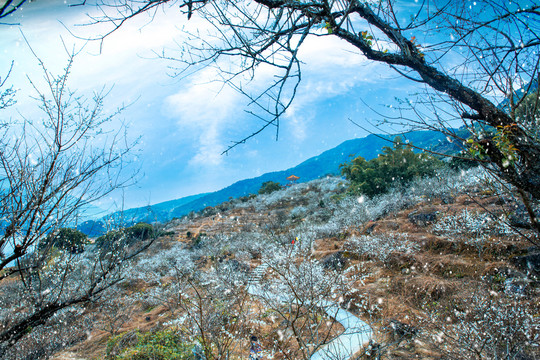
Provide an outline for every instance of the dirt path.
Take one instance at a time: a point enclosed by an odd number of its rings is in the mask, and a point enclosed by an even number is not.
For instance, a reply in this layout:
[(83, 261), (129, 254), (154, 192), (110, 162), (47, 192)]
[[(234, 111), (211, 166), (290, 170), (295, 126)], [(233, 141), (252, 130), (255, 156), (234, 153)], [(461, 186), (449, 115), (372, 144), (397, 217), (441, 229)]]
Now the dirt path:
[[(330, 342), (325, 345), (311, 356), (311, 360), (344, 360), (349, 359), (363, 347), (371, 338), (373, 333), (371, 327), (366, 323), (348, 311), (343, 309), (333, 302), (323, 300), (320, 305), (324, 308), (327, 315), (333, 318), (344, 327), (344, 332)], [(268, 267), (268, 265), (264, 264), (252, 270), (252, 275), (249, 281), (248, 292), (252, 295), (259, 296), (263, 296), (262, 290), (258, 287), (260, 279)], [(284, 295), (275, 295), (280, 297), (279, 300), (284, 302), (288, 300)]]

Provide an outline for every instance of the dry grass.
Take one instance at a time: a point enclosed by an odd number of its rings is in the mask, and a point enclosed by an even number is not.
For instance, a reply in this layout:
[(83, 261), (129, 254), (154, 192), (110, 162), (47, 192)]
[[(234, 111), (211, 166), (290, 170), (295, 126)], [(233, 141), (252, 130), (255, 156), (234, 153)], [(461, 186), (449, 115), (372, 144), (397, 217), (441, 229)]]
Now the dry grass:
[[(345, 252), (349, 267), (354, 266), (358, 267), (347, 274), (355, 291), (344, 299), (350, 310), (374, 326), (374, 342), (382, 344), (390, 344), (395, 342), (388, 330), (388, 323), (390, 319), (415, 327), (421, 326), (426, 333), (433, 331), (426, 321), (431, 310), (451, 319), (452, 304), (466, 301), (472, 292), (487, 292), (497, 288), (497, 278), (514, 268), (507, 260), (512, 256), (520, 253), (529, 245), (516, 239), (504, 238), (491, 239), (480, 258), (476, 247), (431, 233), (431, 225), (421, 226), (413, 224), (409, 219), (411, 212), (434, 213), (438, 216), (456, 214), (466, 209), (475, 212), (484, 212), (483, 207), (495, 212), (500, 211), (499, 199), (486, 192), (480, 195), (476, 202), (466, 195), (456, 196), (453, 204), (445, 204), (438, 199), (422, 202), (407, 209), (366, 224), (357, 224), (348, 229), (342, 229), (340, 236), (316, 239), (314, 257), (318, 259), (344, 249), (345, 244), (351, 236), (397, 233), (408, 234), (407, 240), (418, 245), (415, 252), (393, 252), (383, 261)], [(253, 207), (223, 211), (220, 216), (200, 217), (187, 224), (176, 226), (176, 238), (156, 244), (156, 249), (165, 249), (174, 241), (191, 242), (185, 235), (189, 230), (193, 237), (202, 231), (210, 235), (241, 231), (243, 224), (267, 224), (276, 219), (280, 211), (286, 212), (306, 202), (295, 199), (275, 203), (265, 212), (257, 213)], [(419, 335), (386, 348), (386, 359), (439, 359), (440, 355), (428, 340)], [(252, 310), (258, 320), (251, 325), (251, 331), (260, 338), (263, 347), (271, 348), (275, 342), (287, 335), (279, 332), (286, 326), (268, 316), (264, 316), (266, 309), (255, 301)], [(106, 332), (94, 331), (88, 340), (73, 347), (70, 353), (59, 354), (54, 360), (72, 360), (102, 358), (108, 336)], [(146, 331), (160, 326), (167, 317), (165, 307), (158, 307), (147, 312), (140, 308), (122, 331), (138, 329)], [(328, 333), (330, 338), (335, 337), (342, 331), (342, 327), (322, 317), (323, 325), (320, 331)], [(126, 292), (141, 291), (154, 285), (137, 280), (126, 285)], [(199, 271), (207, 271), (212, 264), (206, 257), (202, 257), (198, 264)], [(281, 343), (295, 353), (299, 346), (293, 341)], [(260, 263), (260, 259), (253, 259), (250, 265), (252, 269)], [(537, 293), (531, 300), (531, 305), (539, 298)], [(239, 352), (233, 356), (246, 356)]]
[(396, 295), (408, 304), (415, 308), (420, 309), (424, 307), (426, 303), (434, 303), (453, 296), (460, 285), (460, 281), (455, 281), (444, 279), (430, 275), (420, 275), (416, 276), (396, 276), (391, 279), (390, 284), (389, 292)]

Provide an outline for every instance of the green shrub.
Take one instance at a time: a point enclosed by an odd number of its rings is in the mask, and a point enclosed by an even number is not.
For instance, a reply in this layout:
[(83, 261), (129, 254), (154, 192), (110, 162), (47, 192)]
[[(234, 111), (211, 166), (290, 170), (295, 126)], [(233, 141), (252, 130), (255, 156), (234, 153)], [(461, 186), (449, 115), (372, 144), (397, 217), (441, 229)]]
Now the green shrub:
[(127, 228), (120, 230), (112, 230), (101, 236), (97, 238), (95, 242), (97, 246), (103, 249), (110, 249), (114, 246), (125, 245), (129, 245), (139, 241), (147, 240), (156, 234), (154, 228), (151, 224), (145, 223), (137, 223), (137, 224)]
[(154, 229), (152, 225), (147, 223), (142, 223), (142, 222), (134, 225), (123, 230), (128, 238), (134, 240), (146, 240), (152, 236), (154, 235)]
[(119, 244), (125, 237), (124, 231), (120, 230), (112, 230), (110, 231), (109, 231), (105, 234), (97, 238), (95, 242), (96, 246), (102, 249), (111, 249), (115, 244)]
[(158, 331), (145, 333), (140, 332), (123, 334), (111, 338), (108, 342), (107, 347), (107, 358), (115, 360), (185, 360), (193, 358), (192, 353), (193, 345), (185, 343), (179, 332), (174, 329), (166, 329)]
[(456, 157), (452, 157), (449, 163), (448, 164), (451, 169), (458, 170), (466, 170), (475, 167), (479, 166), (479, 162), (473, 159), (470, 159), (470, 154), (467, 154), (469, 153), (461, 151)]
[(44, 240), (39, 243), (38, 249), (41, 251), (50, 250), (48, 249), (54, 248), (66, 251), (70, 251), (72, 253), (79, 253), (85, 250), (84, 249), (85, 245), (89, 243), (88, 237), (83, 233), (75, 229), (71, 228), (61, 228), (49, 234)]
[(276, 182), (271, 181), (267, 181), (263, 183), (261, 187), (258, 191), (259, 194), (269, 194), (276, 191), (281, 190), (281, 184)]
[(348, 192), (357, 195), (363, 194), (371, 196), (383, 193), (389, 190), (393, 185), (406, 183), (419, 176), (433, 175), (437, 169), (443, 165), (441, 161), (425, 153), (414, 153), (411, 146), (404, 144), (400, 137), (395, 137), (393, 147), (384, 147), (381, 154), (377, 158), (367, 161), (362, 157), (354, 158), (350, 163), (340, 164), (342, 174), (351, 182)]

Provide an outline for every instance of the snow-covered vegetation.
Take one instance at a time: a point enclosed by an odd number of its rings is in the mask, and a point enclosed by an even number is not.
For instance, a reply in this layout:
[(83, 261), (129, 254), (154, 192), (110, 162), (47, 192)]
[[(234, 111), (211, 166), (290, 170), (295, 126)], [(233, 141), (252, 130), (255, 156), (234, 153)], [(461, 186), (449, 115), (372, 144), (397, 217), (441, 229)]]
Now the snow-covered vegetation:
[[(259, 338), (269, 359), (308, 359), (341, 332), (340, 324), (324, 311), (328, 304), (337, 304), (369, 322), (377, 334), (377, 341), (364, 350), (365, 359), (376, 353), (382, 358), (394, 358), (405, 351), (412, 357), (425, 353), (464, 359), (538, 354), (539, 319), (534, 315), (538, 309), (538, 292), (534, 273), (525, 274), (519, 267), (489, 258), (486, 249), (495, 246), (516, 255), (524, 254), (518, 233), (507, 222), (485, 209), (497, 209), (496, 201), (462, 207), (471, 194), (482, 192), (490, 176), (478, 168), (460, 171), (441, 170), (433, 177), (416, 179), (377, 196), (351, 195), (347, 193), (348, 181), (335, 177), (327, 177), (238, 201), (229, 202), (227, 210), (173, 221), (163, 227), (177, 238), (162, 237), (149, 251), (117, 268), (98, 299), (88, 306), (72, 306), (59, 312), (48, 322), (28, 331), (17, 347), (7, 351), (7, 359), (48, 356), (71, 346), (74, 352), (85, 352), (78, 344), (108, 342), (96, 353), (111, 359), (138, 359), (146, 353), (180, 359), (204, 356), (208, 359), (240, 358), (249, 346), (247, 339), (255, 333)], [(38, 278), (30, 276), (27, 280), (37, 289), (30, 293), (20, 281), (3, 284), (0, 316), (5, 327), (48, 297), (71, 297), (96, 275), (95, 264), (105, 264), (103, 248), (115, 253), (117, 248), (89, 245), (83, 252), (71, 254), (65, 249), (58, 249)], [(430, 221), (414, 225), (410, 214), (422, 213), (425, 207), (435, 215)], [(457, 256), (452, 243), (467, 244), (478, 250)], [(499, 198), (490, 190), (483, 201)], [(255, 277), (253, 270), (256, 266), (265, 270)], [(459, 291), (463, 281), (467, 282), (466, 294)]]

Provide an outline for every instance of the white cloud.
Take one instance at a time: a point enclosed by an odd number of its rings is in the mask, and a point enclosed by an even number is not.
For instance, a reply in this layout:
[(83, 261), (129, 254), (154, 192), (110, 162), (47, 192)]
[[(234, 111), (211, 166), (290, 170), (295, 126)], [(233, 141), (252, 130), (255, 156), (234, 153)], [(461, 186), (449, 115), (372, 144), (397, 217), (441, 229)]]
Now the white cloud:
[[(342, 96), (361, 83), (381, 81), (374, 71), (374, 65), (359, 54), (352, 51), (348, 44), (331, 37), (310, 37), (304, 43), (299, 57), (306, 60), (302, 67), (304, 81), (300, 86), (297, 97), (282, 120), (287, 122), (285, 125), (297, 141), (302, 142), (307, 138), (307, 129), (310, 123), (315, 120), (316, 114), (315, 108), (337, 96)], [(190, 162), (191, 165), (220, 165), (224, 159), (219, 155), (224, 148), (223, 140), (231, 140), (223, 133), (247, 118), (243, 113), (248, 102), (245, 97), (216, 79), (220, 79), (220, 72), (215, 68), (206, 68), (182, 83), (182, 90), (168, 97), (165, 102), (168, 111), (173, 114), (179, 126), (193, 133), (199, 142), (199, 149)], [(256, 94), (264, 89), (275, 80), (275, 69), (267, 65), (262, 65), (257, 69), (254, 79), (249, 85), (243, 84), (243, 89), (252, 91)], [(234, 67), (230, 62), (225, 66)], [(268, 101), (264, 98), (261, 102)]]
[(346, 96), (355, 87), (360, 85), (364, 86), (382, 81), (380, 74), (384, 72), (383, 67), (368, 60), (352, 48), (348, 43), (329, 36), (307, 38), (299, 54), (300, 59), (304, 61), (302, 65), (302, 74), (303, 82), (299, 88), (294, 102), (286, 113), (285, 120), (289, 122), (295, 138), (300, 141), (306, 139), (306, 130), (310, 122), (315, 120), (316, 114), (315, 108), (339, 96)]
[(238, 92), (216, 80), (218, 76), (216, 69), (208, 68), (201, 71), (189, 81), (185, 81), (180, 85), (184, 88), (175, 94), (168, 96), (165, 100), (166, 109), (176, 120), (179, 128), (192, 133), (194, 137), (198, 138), (198, 150), (190, 162), (191, 165), (209, 165), (213, 166), (221, 164), (223, 157), (219, 154), (224, 150), (223, 137), (223, 132), (229, 127), (234, 125), (236, 116), (242, 111), (245, 100)]

